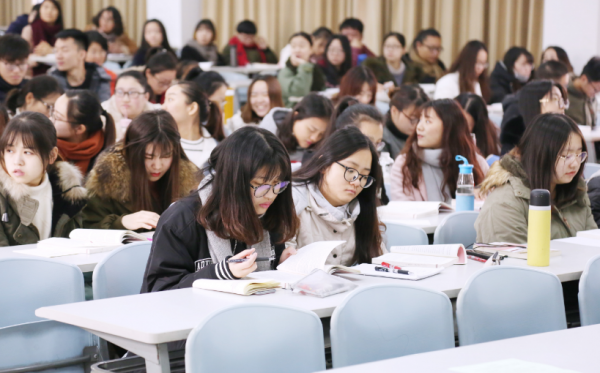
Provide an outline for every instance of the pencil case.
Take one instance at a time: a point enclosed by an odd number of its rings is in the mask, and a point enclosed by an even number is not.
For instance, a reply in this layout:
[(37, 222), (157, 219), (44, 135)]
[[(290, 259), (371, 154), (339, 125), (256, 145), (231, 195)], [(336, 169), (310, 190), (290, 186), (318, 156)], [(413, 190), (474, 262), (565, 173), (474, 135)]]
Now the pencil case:
[(322, 270), (318, 269), (314, 269), (311, 273), (301, 279), (292, 286), (293, 292), (306, 295), (310, 295), (322, 298), (356, 289), (357, 285), (348, 280), (328, 274)]

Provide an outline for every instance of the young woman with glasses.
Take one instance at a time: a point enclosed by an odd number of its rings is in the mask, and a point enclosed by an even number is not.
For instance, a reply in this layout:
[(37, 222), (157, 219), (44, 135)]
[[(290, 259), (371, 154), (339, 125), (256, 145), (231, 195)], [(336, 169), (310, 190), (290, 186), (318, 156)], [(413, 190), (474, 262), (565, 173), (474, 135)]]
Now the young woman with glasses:
[(326, 264), (352, 265), (358, 263), (370, 263), (372, 258), (382, 254), (382, 240), (379, 221), (376, 209), (376, 190), (382, 179), (381, 170), (378, 164), (378, 155), (374, 145), (358, 128), (352, 126), (335, 131), (317, 150), (312, 158), (301, 167), (293, 176), (293, 194), (296, 213), (300, 220), (300, 227), (294, 239), (287, 242), (285, 254), (292, 254), (312, 242), (338, 240), (347, 242), (334, 249), (327, 259)]
[(479, 192), (484, 196), (488, 194), (485, 203), (475, 224), (477, 232), (477, 242), (500, 242), (527, 243), (529, 201), (531, 189), (545, 189), (550, 191), (552, 208), (551, 229), (551, 238), (556, 239), (575, 236), (578, 231), (598, 228), (593, 217), (583, 175), (584, 163), (587, 157), (587, 148), (581, 132), (574, 121), (562, 114), (543, 114), (535, 119), (527, 128), (518, 146), (493, 165)]
[[(269, 131), (255, 127), (243, 127), (229, 136), (213, 151), (209, 160), (209, 171), (196, 192), (169, 207), (162, 215), (157, 227), (142, 287), (142, 293), (189, 287), (198, 279), (232, 280), (241, 278), (253, 272), (273, 269), (290, 255), (282, 255), (285, 241), (293, 237), (298, 227), (298, 220), (295, 214), (291, 190), (288, 186), (291, 180), (291, 167), (289, 158), (283, 144)], [(231, 263), (229, 259), (247, 259), (243, 262)]]
[(47, 75), (41, 75), (33, 78), (27, 82), (20, 88), (15, 88), (8, 92), (5, 103), (7, 109), (10, 116), (14, 116), (25, 111), (31, 111), (40, 113), (49, 118), (56, 101), (63, 93), (63, 89), (55, 78)]

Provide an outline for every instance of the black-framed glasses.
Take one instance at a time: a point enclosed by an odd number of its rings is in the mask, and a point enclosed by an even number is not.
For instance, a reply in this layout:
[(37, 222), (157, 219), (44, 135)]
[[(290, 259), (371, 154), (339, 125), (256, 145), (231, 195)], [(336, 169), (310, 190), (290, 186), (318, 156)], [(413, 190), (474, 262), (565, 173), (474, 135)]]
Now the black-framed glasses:
[(283, 181), (272, 185), (268, 184), (264, 184), (257, 186), (250, 185), (253, 190), (254, 188), (254, 197), (258, 198), (264, 197), (272, 188), (273, 193), (277, 195), (281, 193), (287, 188), (290, 183), (289, 181)]
[(120, 98), (127, 96), (132, 99), (136, 99), (138, 98), (146, 92), (132, 91), (128, 91), (128, 92), (121, 90), (116, 90), (115, 93), (116, 96)]
[(349, 182), (353, 182), (358, 179), (360, 180), (360, 184), (362, 188), (367, 188), (371, 186), (375, 180), (373, 177), (366, 175), (361, 175), (356, 169), (345, 166), (339, 162), (336, 161), (337, 164), (341, 166), (346, 169), (344, 176), (345, 180)]
[(420, 118), (412, 118), (402, 111), (400, 111), (409, 121), (411, 125), (415, 125), (419, 123)]

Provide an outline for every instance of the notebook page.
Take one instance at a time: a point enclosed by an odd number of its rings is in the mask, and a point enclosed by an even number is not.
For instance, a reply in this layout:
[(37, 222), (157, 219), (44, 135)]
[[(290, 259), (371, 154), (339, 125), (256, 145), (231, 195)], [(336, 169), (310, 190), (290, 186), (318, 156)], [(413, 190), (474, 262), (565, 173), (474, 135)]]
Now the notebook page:
[(403, 246), (395, 246), (391, 247), (391, 253), (404, 253), (422, 255), (436, 256), (451, 257), (457, 257), (459, 249), (462, 246), (459, 244), (451, 244), (447, 245), (425, 245)]
[(125, 235), (127, 230), (96, 229), (95, 229), (74, 229), (69, 235), (70, 238), (75, 240), (88, 241), (95, 243), (99, 243), (109, 245), (115, 245), (122, 244)]
[(276, 268), (279, 270), (299, 274), (309, 274), (314, 268), (323, 269), (326, 261), (331, 252), (338, 246), (346, 242), (347, 241), (318, 241), (298, 249), (298, 253), (290, 257)]
[(280, 287), (278, 282), (268, 279), (262, 279), (220, 280), (201, 279), (194, 281), (193, 286), (195, 288), (206, 290), (210, 290), (231, 293), (242, 295), (247, 295), (257, 288), (266, 288), (264, 289)]

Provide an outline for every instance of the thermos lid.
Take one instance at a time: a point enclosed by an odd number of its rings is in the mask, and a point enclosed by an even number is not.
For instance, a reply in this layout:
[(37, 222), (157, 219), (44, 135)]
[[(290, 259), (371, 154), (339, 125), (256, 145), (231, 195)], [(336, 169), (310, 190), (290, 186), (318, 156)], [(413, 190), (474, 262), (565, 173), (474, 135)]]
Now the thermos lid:
[(550, 193), (548, 190), (542, 189), (535, 189), (531, 191), (530, 196), (530, 206), (550, 206)]
[(461, 174), (472, 174), (473, 166), (474, 165), (469, 164), (467, 159), (460, 155), (455, 156), (455, 160), (460, 162), (460, 161), (464, 162), (463, 164), (459, 164), (459, 169)]

